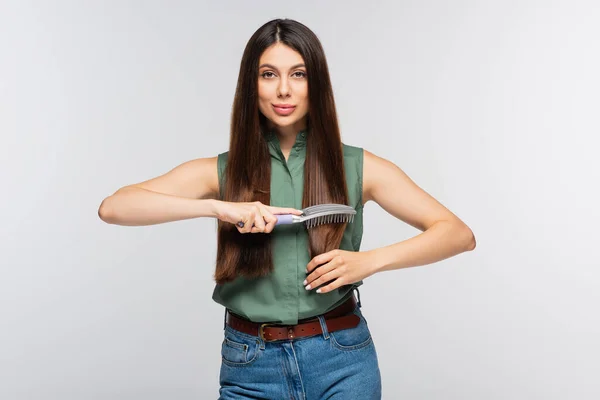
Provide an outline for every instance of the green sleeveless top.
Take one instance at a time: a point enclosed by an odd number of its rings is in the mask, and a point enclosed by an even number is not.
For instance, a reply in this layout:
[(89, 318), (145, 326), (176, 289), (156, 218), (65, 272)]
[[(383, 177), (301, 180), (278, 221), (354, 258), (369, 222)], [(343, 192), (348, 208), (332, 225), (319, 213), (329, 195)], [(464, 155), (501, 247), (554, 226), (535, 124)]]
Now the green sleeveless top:
[[(306, 279), (306, 267), (310, 260), (308, 249), (308, 234), (304, 224), (278, 225), (272, 230), (274, 271), (267, 276), (254, 279), (240, 277), (231, 282), (215, 286), (212, 299), (234, 313), (256, 322), (269, 322), (278, 324), (293, 325), (300, 319), (312, 317), (326, 312), (340, 304), (352, 295), (353, 288), (361, 285), (362, 281), (322, 294), (316, 293), (316, 288), (306, 291), (302, 282)], [(298, 133), (287, 162), (281, 150), (278, 138), (273, 132), (265, 133), (271, 158), (270, 206), (302, 208), (303, 178), (307, 130)], [(343, 144), (344, 163), (350, 204), (357, 212), (352, 223), (348, 223), (339, 248), (350, 251), (359, 251), (363, 227), (362, 216), (363, 212), (362, 193), (363, 149)], [(218, 175), (222, 199), (224, 184), (224, 172), (227, 162), (228, 152), (218, 154)]]

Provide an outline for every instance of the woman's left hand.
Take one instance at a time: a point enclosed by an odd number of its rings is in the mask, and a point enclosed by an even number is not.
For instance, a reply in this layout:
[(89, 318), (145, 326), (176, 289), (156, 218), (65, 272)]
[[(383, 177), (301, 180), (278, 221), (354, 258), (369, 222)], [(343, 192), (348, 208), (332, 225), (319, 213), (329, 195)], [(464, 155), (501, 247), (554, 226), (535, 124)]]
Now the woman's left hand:
[(355, 252), (337, 249), (321, 254), (313, 258), (307, 265), (307, 272), (308, 276), (304, 283), (306, 291), (316, 288), (325, 283), (330, 282), (326, 285), (317, 289), (317, 293), (326, 293), (342, 286), (358, 282), (375, 273), (373, 257), (365, 252)]

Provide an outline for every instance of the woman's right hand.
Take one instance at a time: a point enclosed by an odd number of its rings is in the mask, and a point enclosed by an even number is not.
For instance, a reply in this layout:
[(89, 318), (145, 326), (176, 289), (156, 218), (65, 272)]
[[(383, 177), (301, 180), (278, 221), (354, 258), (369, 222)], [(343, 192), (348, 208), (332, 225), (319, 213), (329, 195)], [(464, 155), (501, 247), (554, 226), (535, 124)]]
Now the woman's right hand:
[[(219, 201), (217, 208), (217, 218), (222, 221), (234, 224), (240, 233), (270, 233), (274, 228), (277, 221), (275, 215), (282, 214), (286, 214), (301, 215), (303, 211), (292, 208), (287, 208), (265, 205), (258, 201), (254, 202), (233, 202)], [(245, 226), (239, 227), (238, 222), (243, 222)]]

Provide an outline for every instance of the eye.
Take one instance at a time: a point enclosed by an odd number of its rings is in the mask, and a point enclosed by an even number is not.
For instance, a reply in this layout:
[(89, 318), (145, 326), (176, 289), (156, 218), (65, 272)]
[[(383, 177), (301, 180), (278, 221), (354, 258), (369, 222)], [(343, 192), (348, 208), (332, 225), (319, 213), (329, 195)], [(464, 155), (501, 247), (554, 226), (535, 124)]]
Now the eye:
[(302, 71), (297, 71), (295, 72), (294, 72), (293, 76), (297, 77), (298, 78), (304, 78), (306, 77), (306, 73)]
[(270, 71), (266, 71), (261, 74), (261, 78), (262, 77), (266, 79), (269, 79), (275, 76), (275, 74), (274, 73)]

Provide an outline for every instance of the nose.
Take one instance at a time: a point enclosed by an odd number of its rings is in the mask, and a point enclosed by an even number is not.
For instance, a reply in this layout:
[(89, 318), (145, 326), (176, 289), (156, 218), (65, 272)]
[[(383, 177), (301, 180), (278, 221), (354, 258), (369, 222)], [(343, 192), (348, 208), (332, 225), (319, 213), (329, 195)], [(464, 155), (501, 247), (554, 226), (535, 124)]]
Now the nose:
[(287, 77), (283, 77), (279, 80), (279, 84), (277, 89), (277, 93), (278, 97), (289, 97), (290, 95), (290, 87), (288, 82)]

